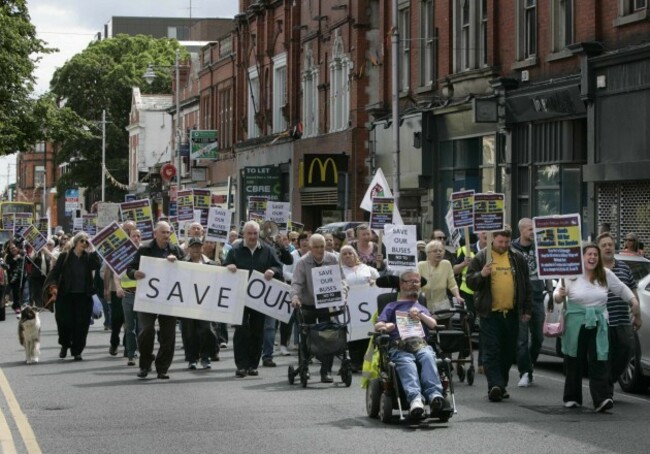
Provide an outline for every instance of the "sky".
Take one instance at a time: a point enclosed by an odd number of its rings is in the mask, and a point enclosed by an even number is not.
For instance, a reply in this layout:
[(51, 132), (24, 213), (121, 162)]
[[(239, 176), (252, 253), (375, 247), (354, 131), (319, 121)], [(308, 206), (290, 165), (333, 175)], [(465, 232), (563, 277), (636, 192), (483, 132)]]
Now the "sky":
[[(49, 90), (49, 84), (56, 68), (63, 66), (67, 60), (87, 47), (98, 32), (103, 31), (104, 25), (114, 16), (169, 17), (208, 17), (231, 18), (238, 13), (239, 0), (26, 0), (31, 20), (35, 26), (38, 37), (48, 43), (48, 47), (58, 48), (59, 52), (43, 55), (35, 72), (36, 80), (35, 95), (39, 96)], [(11, 183), (15, 182), (15, 155), (0, 157), (0, 192), (7, 184), (7, 174)]]

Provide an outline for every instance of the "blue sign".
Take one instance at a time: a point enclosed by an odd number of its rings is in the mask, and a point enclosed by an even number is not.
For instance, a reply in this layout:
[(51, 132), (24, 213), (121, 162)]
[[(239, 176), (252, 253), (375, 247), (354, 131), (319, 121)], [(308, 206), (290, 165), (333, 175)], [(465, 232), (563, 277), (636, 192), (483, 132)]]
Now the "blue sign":
[(131, 202), (137, 200), (137, 198), (136, 194), (125, 194), (125, 202)]

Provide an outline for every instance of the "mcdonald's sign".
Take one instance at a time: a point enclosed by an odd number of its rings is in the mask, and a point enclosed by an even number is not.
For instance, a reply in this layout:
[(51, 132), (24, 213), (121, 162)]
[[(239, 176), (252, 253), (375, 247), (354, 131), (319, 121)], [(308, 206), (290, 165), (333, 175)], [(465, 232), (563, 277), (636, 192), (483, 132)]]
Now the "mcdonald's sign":
[(304, 171), (305, 178), (304, 183), (304, 187), (329, 187), (336, 188), (338, 183), (338, 173), (341, 171), (348, 171), (348, 156), (344, 154), (305, 154), (304, 159)]

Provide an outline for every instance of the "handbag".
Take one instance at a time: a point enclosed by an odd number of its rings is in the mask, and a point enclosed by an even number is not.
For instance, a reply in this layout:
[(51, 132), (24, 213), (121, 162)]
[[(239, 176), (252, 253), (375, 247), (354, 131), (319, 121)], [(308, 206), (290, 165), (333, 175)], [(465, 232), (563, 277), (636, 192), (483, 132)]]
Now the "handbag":
[(554, 337), (559, 337), (564, 334), (565, 326), (564, 321), (565, 315), (565, 311), (561, 309), (559, 318), (557, 322), (550, 322), (550, 316), (551, 312), (547, 312), (546, 315), (543, 327), (543, 332), (544, 336), (553, 338)]

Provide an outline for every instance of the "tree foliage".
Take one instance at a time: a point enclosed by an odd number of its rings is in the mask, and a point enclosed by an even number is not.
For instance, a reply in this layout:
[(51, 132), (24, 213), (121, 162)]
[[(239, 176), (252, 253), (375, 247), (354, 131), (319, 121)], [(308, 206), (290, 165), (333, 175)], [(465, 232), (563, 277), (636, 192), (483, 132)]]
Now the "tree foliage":
[(33, 130), (29, 128), (34, 124), (32, 113), (35, 101), (29, 97), (33, 91), (34, 81), (33, 71), (42, 54), (55, 51), (46, 47), (46, 43), (36, 37), (35, 27), (31, 24), (25, 0), (2, 0), (0, 4), (0, 154), (9, 154), (26, 149), (33, 141)]
[[(57, 184), (59, 191), (76, 186), (95, 188), (101, 186), (101, 126), (102, 110), (106, 109), (106, 165), (111, 174), (120, 181), (126, 183), (128, 172), (128, 134), (127, 129), (131, 105), (132, 87), (139, 86), (143, 93), (171, 93), (171, 71), (160, 71), (160, 76), (150, 87), (142, 78), (149, 64), (172, 68), (174, 63), (175, 52), (179, 45), (175, 39), (157, 39), (141, 35), (135, 36), (119, 35), (113, 38), (91, 43), (85, 50), (73, 57), (56, 71), (51, 82), (51, 89), (60, 104), (77, 116), (77, 127), (88, 126), (92, 135), (75, 134), (61, 141), (56, 159), (60, 162), (74, 162), (69, 173), (65, 174)], [(119, 192), (107, 183), (107, 196), (109, 200)]]

